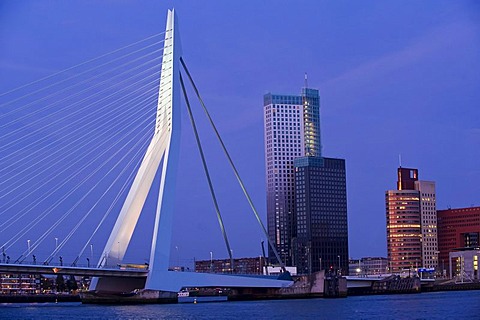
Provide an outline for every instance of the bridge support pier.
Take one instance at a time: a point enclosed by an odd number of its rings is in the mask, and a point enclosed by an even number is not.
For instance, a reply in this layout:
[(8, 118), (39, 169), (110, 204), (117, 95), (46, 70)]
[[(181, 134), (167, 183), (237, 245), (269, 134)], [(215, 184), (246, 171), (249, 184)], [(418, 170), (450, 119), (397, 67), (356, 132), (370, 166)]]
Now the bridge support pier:
[(81, 300), (83, 304), (151, 304), (174, 303), (178, 302), (177, 292), (172, 292), (156, 290), (142, 289), (127, 293), (112, 293), (91, 291), (80, 294)]

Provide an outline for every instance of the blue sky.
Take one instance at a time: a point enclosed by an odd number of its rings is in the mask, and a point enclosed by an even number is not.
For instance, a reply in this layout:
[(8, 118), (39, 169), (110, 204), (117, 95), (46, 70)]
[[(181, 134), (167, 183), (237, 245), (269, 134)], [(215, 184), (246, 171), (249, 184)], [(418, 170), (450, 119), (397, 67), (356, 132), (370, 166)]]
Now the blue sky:
[[(320, 90), (323, 155), (330, 157), (346, 158), (350, 257), (386, 256), (384, 191), (395, 188), (398, 157), (401, 153), (403, 166), (418, 168), (420, 179), (437, 181), (437, 208), (479, 206), (480, 112), (478, 107), (480, 95), (480, 6), (477, 1), (140, 1), (1, 1), (0, 6), (0, 92), (4, 92), (164, 30), (167, 9), (175, 6), (179, 19), (184, 57), (218, 126), (259, 211), (265, 216), (265, 170), (263, 144), (263, 93), (299, 94), (306, 73), (309, 86)], [(211, 250), (217, 258), (226, 255), (205, 181), (194, 142), (185, 112), (177, 196), (178, 210), (173, 239), (174, 251), (179, 259), (208, 258)], [(218, 185), (218, 192), (235, 256), (259, 256), (262, 235), (212, 136), (205, 135), (207, 156), (218, 172), (212, 174)], [(133, 243), (142, 258), (148, 251), (139, 239)], [(149, 223), (141, 221), (140, 230), (149, 231)], [(200, 125), (200, 131), (207, 131), (206, 125)]]

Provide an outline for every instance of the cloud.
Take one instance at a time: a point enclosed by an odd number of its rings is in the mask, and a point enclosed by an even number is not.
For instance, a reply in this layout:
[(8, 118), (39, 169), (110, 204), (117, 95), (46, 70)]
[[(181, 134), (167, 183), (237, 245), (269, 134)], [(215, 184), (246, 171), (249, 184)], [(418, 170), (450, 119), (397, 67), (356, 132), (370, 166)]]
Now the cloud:
[(480, 128), (472, 128), (467, 130), (467, 134), (471, 139), (475, 141), (480, 142)]
[(326, 87), (330, 85), (335, 85), (340, 82), (349, 82), (359, 83), (370, 82), (375, 78), (382, 78), (406, 66), (411, 65), (428, 58), (433, 54), (437, 52), (443, 52), (447, 53), (454, 48), (458, 48), (469, 44), (473, 41), (472, 38), (476, 37), (476, 32), (474, 26), (468, 21), (460, 21), (436, 28), (419, 37), (410, 45), (398, 51), (392, 52), (380, 57), (362, 64), (339, 75), (323, 84), (322, 87)]

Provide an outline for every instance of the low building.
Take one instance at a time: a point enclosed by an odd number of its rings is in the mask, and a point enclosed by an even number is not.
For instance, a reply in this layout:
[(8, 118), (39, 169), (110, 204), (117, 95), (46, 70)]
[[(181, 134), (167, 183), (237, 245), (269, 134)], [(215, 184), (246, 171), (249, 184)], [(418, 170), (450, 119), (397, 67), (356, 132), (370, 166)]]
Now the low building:
[(366, 257), (359, 259), (349, 259), (349, 275), (353, 276), (374, 275), (378, 275), (388, 273), (388, 259), (384, 257)]
[(0, 294), (8, 295), (31, 294), (36, 294), (40, 293), (41, 289), (41, 277), (33, 275), (11, 274), (2, 274), (0, 277)]
[(480, 278), (478, 269), (479, 265), (480, 247), (474, 248), (465, 248), (457, 249), (449, 253), (449, 262), (450, 278), (455, 277), (459, 282), (463, 282), (477, 280), (477, 282)]
[[(264, 257), (258, 257), (256, 258), (239, 258), (233, 260), (233, 273), (240, 274), (261, 274), (263, 273), (262, 269), (266, 266)], [(195, 272), (206, 273), (232, 273), (231, 259), (212, 259), (210, 260), (201, 260), (195, 261)]]
[[(281, 267), (277, 266), (269, 266), (267, 267), (268, 273), (268, 275), (280, 275), (283, 271)], [(286, 266), (285, 269), (291, 274), (289, 275), (296, 276), (297, 274), (297, 268), (293, 266)], [(265, 269), (263, 269), (263, 274), (267, 274), (265, 271)]]
[(438, 230), (439, 265), (443, 274), (446, 275), (450, 273), (449, 264), (449, 254), (457, 248), (474, 248), (480, 246), (480, 207), (470, 207), (466, 208), (462, 208), (442, 210), (437, 210)]

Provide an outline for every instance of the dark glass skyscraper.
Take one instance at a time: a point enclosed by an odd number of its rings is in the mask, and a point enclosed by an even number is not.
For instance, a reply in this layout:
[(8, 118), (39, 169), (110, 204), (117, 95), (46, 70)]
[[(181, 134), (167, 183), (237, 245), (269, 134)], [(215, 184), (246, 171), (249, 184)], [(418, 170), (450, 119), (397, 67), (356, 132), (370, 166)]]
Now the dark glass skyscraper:
[(342, 274), (347, 274), (349, 258), (348, 253), (347, 197), (346, 192), (346, 179), (345, 160), (319, 157), (303, 157), (294, 160), (295, 174), (295, 223), (296, 235), (293, 239), (294, 257), (294, 263), (299, 274), (307, 274), (332, 267), (340, 270)]

